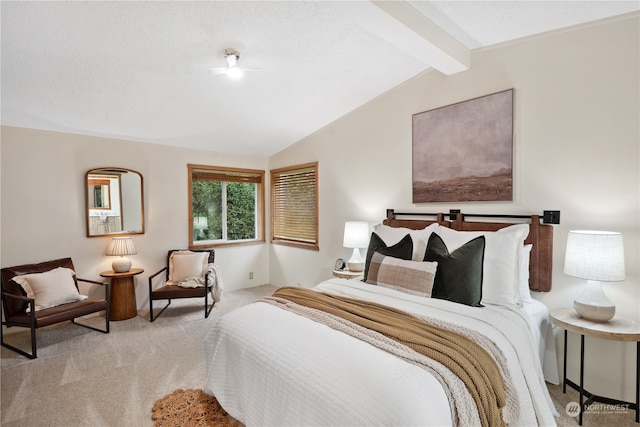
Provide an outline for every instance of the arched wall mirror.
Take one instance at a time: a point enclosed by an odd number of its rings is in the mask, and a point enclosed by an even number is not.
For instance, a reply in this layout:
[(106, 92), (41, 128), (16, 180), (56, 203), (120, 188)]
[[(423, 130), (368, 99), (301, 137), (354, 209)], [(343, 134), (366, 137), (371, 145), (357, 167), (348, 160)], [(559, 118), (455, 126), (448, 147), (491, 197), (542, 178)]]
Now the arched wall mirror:
[(143, 178), (139, 172), (123, 168), (99, 168), (87, 171), (85, 181), (86, 187), (87, 237), (123, 234), (144, 234)]

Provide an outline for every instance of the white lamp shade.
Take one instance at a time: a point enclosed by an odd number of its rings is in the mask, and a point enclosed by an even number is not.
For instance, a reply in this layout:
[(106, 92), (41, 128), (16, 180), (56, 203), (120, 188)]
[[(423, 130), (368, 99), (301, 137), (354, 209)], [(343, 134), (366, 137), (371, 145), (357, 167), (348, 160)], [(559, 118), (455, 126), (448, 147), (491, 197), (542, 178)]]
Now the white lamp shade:
[(622, 234), (615, 232), (578, 230), (569, 232), (568, 237), (565, 256), (564, 273), (571, 276), (596, 281), (625, 281), (625, 270), (623, 240)]
[(343, 246), (347, 248), (366, 248), (369, 244), (369, 224), (365, 222), (347, 221), (345, 224), (344, 231)]
[(137, 253), (136, 249), (130, 237), (114, 237), (108, 246), (105, 252), (105, 255), (110, 256), (115, 256), (132, 255)]

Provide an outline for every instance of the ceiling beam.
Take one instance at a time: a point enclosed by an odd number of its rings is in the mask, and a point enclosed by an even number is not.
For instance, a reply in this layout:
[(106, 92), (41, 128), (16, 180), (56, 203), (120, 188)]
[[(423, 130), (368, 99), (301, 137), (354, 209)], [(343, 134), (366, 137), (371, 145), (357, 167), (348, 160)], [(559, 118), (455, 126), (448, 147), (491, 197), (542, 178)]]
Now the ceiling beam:
[(393, 1), (373, 1), (335, 2), (326, 2), (325, 5), (333, 6), (334, 11), (352, 22), (384, 39), (401, 50), (444, 74), (449, 75), (468, 70), (470, 66), (470, 51), (463, 45), (415, 8), (408, 2), (403, 0)]

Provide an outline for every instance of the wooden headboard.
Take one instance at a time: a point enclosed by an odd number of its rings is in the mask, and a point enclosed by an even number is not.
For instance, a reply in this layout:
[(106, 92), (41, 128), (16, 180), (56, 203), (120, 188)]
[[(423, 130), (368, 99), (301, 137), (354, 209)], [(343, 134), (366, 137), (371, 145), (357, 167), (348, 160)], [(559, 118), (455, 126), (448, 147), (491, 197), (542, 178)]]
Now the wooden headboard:
[[(532, 244), (530, 263), (529, 288), (534, 291), (549, 292), (552, 287), (553, 241), (553, 227), (547, 223), (541, 223), (542, 215), (505, 215), (481, 214), (475, 215), (456, 212), (431, 214), (415, 213), (401, 213), (388, 208), (386, 218), (382, 223), (388, 226), (415, 229), (422, 229), (434, 223), (459, 231), (494, 231), (518, 223), (530, 223), (530, 232), (524, 244)], [(513, 220), (510, 222), (500, 222), (468, 221), (465, 217), (497, 218), (505, 220)], [(557, 218), (552, 218), (551, 223), (559, 223), (559, 211), (545, 211), (544, 218), (547, 219), (547, 212), (557, 213)]]

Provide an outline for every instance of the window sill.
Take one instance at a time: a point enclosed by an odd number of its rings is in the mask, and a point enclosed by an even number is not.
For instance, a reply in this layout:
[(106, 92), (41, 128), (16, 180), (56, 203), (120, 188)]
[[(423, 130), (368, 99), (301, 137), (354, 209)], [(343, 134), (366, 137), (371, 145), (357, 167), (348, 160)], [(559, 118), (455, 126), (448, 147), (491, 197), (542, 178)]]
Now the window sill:
[(189, 245), (189, 249), (202, 249), (215, 248), (235, 246), (243, 246), (250, 245), (263, 244), (267, 242), (263, 239), (261, 240), (248, 240), (227, 242), (215, 243), (195, 244)]

